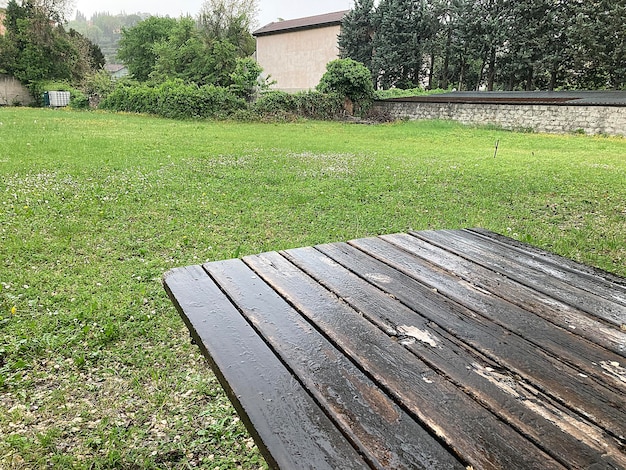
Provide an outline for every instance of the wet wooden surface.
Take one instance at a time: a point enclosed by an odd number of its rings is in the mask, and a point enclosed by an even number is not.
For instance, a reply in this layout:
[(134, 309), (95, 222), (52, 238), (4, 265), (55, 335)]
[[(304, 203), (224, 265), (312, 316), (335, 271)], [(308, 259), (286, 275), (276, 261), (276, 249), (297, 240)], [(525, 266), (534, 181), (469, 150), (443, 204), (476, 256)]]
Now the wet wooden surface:
[(626, 468), (626, 280), (562, 258), (487, 231), (477, 229), (396, 234), (269, 253), (172, 270), (163, 278), (166, 290), (271, 467), (286, 469), (308, 468), (501, 469)]

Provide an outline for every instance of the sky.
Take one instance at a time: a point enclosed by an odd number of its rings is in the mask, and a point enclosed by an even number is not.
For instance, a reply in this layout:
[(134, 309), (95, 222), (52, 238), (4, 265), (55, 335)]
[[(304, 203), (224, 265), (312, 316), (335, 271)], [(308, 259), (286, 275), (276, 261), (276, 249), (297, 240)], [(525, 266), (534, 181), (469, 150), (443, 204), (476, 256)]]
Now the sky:
[[(75, 0), (76, 9), (82, 12), (89, 19), (94, 12), (107, 12), (111, 14), (116, 14), (122, 12), (129, 14), (140, 12), (177, 17), (188, 14), (195, 16), (200, 10), (204, 0)], [(280, 18), (285, 20), (350, 9), (353, 5), (353, 0), (258, 0), (259, 14), (256, 24), (260, 27)]]

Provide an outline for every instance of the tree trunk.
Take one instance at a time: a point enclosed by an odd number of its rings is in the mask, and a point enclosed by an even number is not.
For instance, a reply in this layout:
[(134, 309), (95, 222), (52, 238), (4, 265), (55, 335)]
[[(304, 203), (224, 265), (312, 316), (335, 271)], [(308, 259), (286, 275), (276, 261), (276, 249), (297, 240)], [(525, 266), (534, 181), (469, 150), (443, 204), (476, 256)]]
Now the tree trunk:
[(442, 72), (442, 79), (441, 88), (447, 89), (449, 85), (449, 60), (450, 50), (452, 38), (452, 31), (449, 27), (446, 43), (445, 49), (444, 62)]
[(495, 69), (496, 57), (496, 48), (492, 47), (489, 61), (488, 74), (488, 91), (493, 91), (494, 87), (495, 78), (495, 74), (496, 68)]
[(530, 65), (527, 71), (526, 86), (526, 91), (532, 91), (533, 79), (533, 67), (531, 66)]
[(549, 91), (554, 91), (555, 87), (556, 89), (557, 79), (557, 72), (556, 70), (552, 70), (550, 80), (549, 87)]
[(433, 88), (433, 79), (435, 63), (435, 55), (434, 51), (432, 51), (430, 57), (430, 64), (428, 78), (428, 84), (427, 86), (429, 90)]

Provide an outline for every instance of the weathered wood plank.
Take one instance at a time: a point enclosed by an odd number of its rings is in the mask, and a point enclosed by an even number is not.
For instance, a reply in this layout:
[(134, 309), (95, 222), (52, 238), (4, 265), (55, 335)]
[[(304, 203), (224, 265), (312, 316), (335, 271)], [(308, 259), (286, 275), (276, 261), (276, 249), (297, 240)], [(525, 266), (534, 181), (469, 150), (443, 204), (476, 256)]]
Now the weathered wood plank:
[[(369, 256), (356, 248), (347, 244), (320, 245), (319, 250), (402, 302), (410, 308), (436, 323), (444, 329), (498, 363), (502, 367), (517, 373), (540, 389), (558, 398), (562, 404), (581, 414), (616, 437), (626, 435), (626, 413), (623, 396), (589, 379), (577, 370), (544, 352), (521, 337), (482, 316), (477, 312), (462, 306), (414, 279)], [(363, 239), (352, 243), (364, 244)]]
[(229, 301), (199, 265), (169, 271), (164, 278), (164, 286), (204, 355), (209, 361), (216, 375), (270, 466), (275, 468), (294, 469), (306, 468), (313, 469), (324, 468), (329, 470), (339, 468), (364, 469), (370, 467), (336, 428), (297, 380), (288, 372), (280, 361)]
[(434, 468), (463, 469), (463, 465), (411, 417), (387, 396), (379, 390), (373, 382), (311, 325), (291, 306), (246, 266), (237, 259), (223, 262), (205, 264), (205, 268), (215, 281), (275, 352), (337, 424), (345, 435), (351, 439), (373, 467), (383, 469), (430, 469)]
[(503, 274), (516, 281), (597, 317), (614, 325), (618, 328), (626, 324), (626, 307), (577, 287), (568, 284), (541, 271), (525, 266), (505, 257), (501, 254), (490, 250), (482, 244), (459, 231), (423, 231), (412, 234), (425, 240), (462, 256), (494, 271)]
[(530, 288), (492, 271), (464, 258), (418, 238), (407, 234), (382, 235), (382, 239), (391, 243), (416, 256), (441, 267), (458, 278), (470, 288), (476, 288), (500, 297), (550, 322), (575, 334), (583, 337), (621, 356), (626, 358), (626, 331), (614, 327), (569, 305)]
[[(470, 395), (534, 442), (537, 446), (569, 468), (617, 468), (626, 467), (626, 456), (612, 443), (612, 439), (601, 430), (568, 410), (524, 381), (517, 375), (501, 369), (474, 349), (459, 343), (445, 331), (313, 248), (302, 248), (285, 251), (285, 256), (319, 283), (323, 285), (388, 334), (400, 336), (400, 342), (422, 360), (454, 382), (456, 386)], [(420, 340), (402, 333), (407, 331), (407, 324), (414, 332), (419, 332)]]
[[(568, 277), (573, 284), (578, 284), (582, 278), (593, 284), (605, 285), (601, 288), (605, 293), (606, 298), (616, 301), (626, 306), (626, 279), (605, 271), (575, 261), (521, 242), (485, 229), (474, 228), (464, 230), (481, 236), (504, 245), (510, 249), (516, 250), (524, 255), (532, 258), (541, 260), (541, 262), (551, 264), (550, 269), (555, 268), (560, 271), (565, 271), (564, 275)], [(595, 287), (590, 287), (590, 292), (597, 292)]]
[[(506, 289), (500, 289), (496, 295), (476, 284), (476, 275), (480, 270), (479, 266), (471, 266), (470, 274), (464, 279), (454, 272), (447, 272), (439, 268), (443, 260), (439, 259), (435, 270), (432, 263), (420, 257), (412, 256), (411, 246), (420, 242), (413, 237), (396, 236), (379, 239), (364, 239), (355, 241), (353, 245), (371, 255), (385, 260), (388, 264), (423, 283), (429, 285), (456, 302), (476, 312), (524, 338), (529, 342), (538, 346), (560, 360), (565, 361), (602, 385), (610, 387), (620, 393), (626, 393), (626, 376), (622, 380), (616, 376), (608, 380), (603, 365), (622, 362), (623, 357), (577, 335), (575, 330), (560, 327), (548, 321), (541, 315), (535, 315), (536, 310), (519, 307), (519, 303), (510, 302), (511, 297), (519, 297), (523, 293), (516, 283), (508, 283)], [(556, 317), (555, 311), (542, 311), (547, 316)], [(395, 240), (401, 247), (386, 242)]]
[(476, 468), (533, 468), (540, 461), (542, 468), (564, 468), (561, 465), (472, 399), (434, 371), (399, 343), (390, 340), (390, 337), (277, 253), (268, 253), (243, 259), (260, 276), (314, 324), (341, 350), (347, 355), (387, 393), (394, 397), (404, 408), (447, 444), (454, 452)]

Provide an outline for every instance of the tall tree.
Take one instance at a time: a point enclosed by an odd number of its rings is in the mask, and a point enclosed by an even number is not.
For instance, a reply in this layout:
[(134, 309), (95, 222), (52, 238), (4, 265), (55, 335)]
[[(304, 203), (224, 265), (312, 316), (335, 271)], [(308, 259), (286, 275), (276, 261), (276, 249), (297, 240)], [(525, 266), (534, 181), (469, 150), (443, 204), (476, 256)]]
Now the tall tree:
[(426, 0), (381, 0), (377, 10), (376, 32), (373, 43), (374, 50), (373, 67), (378, 73), (380, 83), (385, 89), (393, 86), (402, 87), (412, 87), (420, 85), (423, 76), (426, 41), (429, 35), (427, 8)]
[(118, 57), (127, 67), (132, 76), (141, 81), (147, 81), (156, 64), (158, 55), (155, 50), (155, 44), (167, 40), (177, 24), (177, 19), (161, 17), (150, 17), (130, 28), (126, 28), (122, 29), (122, 37), (119, 44)]
[(157, 60), (149, 77), (155, 80), (162, 81), (172, 78), (179, 78), (186, 82), (193, 82), (199, 85), (204, 85), (213, 82), (215, 71), (213, 67), (211, 53), (196, 26), (196, 22), (190, 17), (179, 19), (167, 38), (156, 43), (153, 48)]
[(373, 45), (373, 41), (375, 30), (375, 9), (374, 0), (355, 0), (354, 7), (345, 17), (342, 22), (341, 30), (338, 40), (338, 44), (341, 58), (350, 58), (365, 65), (372, 72)]
[(575, 61), (580, 74), (573, 78), (577, 85), (583, 87), (622, 89), (626, 89), (626, 28), (623, 21), (626, 16), (626, 0), (599, 0), (592, 2), (582, 2), (577, 12), (572, 34), (578, 47), (575, 56)]
[(206, 0), (201, 7), (198, 19), (199, 27), (209, 43), (216, 41), (226, 41), (235, 46), (238, 56), (243, 57), (253, 54), (256, 47), (255, 41), (251, 34), (251, 30), (256, 23), (256, 18), (258, 11), (258, 0)]
[(553, 89), (564, 81), (564, 73), (571, 68), (573, 44), (569, 35), (571, 21), (575, 16), (574, 8), (577, 2), (571, 0), (520, 0), (510, 3), (510, 19), (506, 43), (508, 47), (506, 70), (510, 88), (520, 87), (526, 90), (540, 89)]
[(94, 59), (97, 52), (94, 45), (88, 39), (73, 33), (67, 33), (61, 25), (55, 23), (52, 18), (53, 14), (49, 9), (52, 2), (44, 9), (45, 4), (34, 1), (23, 1), (19, 3), (15, 0), (11, 0), (7, 6), (5, 23), (6, 33), (0, 40), (0, 61), (3, 65), (4, 71), (27, 83), (44, 80), (65, 80), (76, 83), (83, 79), (85, 75), (102, 64)]

